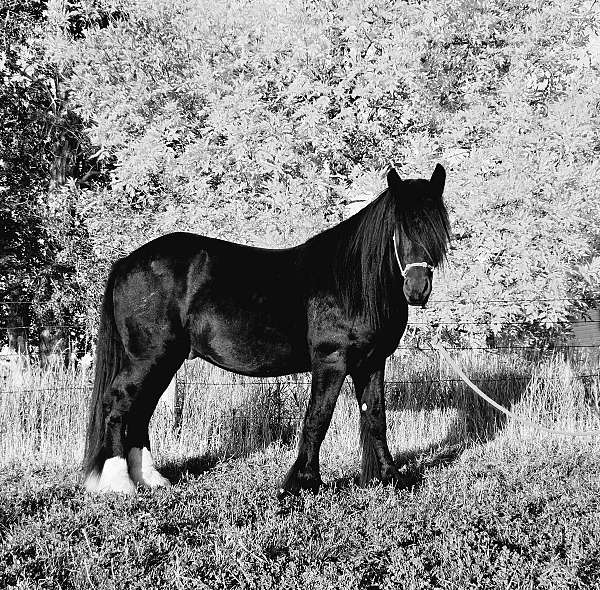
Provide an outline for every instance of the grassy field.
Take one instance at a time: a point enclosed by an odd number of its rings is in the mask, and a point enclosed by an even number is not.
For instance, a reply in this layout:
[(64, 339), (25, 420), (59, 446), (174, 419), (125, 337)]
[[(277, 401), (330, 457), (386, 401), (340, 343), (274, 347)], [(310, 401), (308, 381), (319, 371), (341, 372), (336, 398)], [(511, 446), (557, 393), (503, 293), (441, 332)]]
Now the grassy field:
[[(358, 471), (357, 409), (349, 388), (342, 392), (322, 454), (322, 473), (326, 486), (317, 496), (307, 495), (278, 504), (274, 493), (294, 456), (297, 427), (306, 398), (307, 376), (263, 381), (237, 379), (201, 363), (189, 363), (179, 375), (185, 400), (176, 412), (169, 398), (160, 403), (152, 425), (154, 448), (163, 471), (175, 485), (170, 489), (128, 498), (87, 496), (79, 486), (78, 462), (81, 456), (90, 373), (82, 370), (41, 372), (34, 367), (21, 367), (4, 376), (0, 399), (0, 588), (600, 588), (600, 445), (597, 440), (572, 440), (543, 436), (498, 415), (473, 397), (434, 357), (411, 352), (390, 362), (387, 388), (390, 444), (404, 477), (398, 489), (376, 485), (363, 489), (354, 484)], [(519, 355), (469, 352), (459, 357), (462, 364), (483, 389), (524, 417), (561, 428), (597, 428), (598, 377), (577, 377), (594, 374), (594, 365), (555, 357), (531, 363)]]

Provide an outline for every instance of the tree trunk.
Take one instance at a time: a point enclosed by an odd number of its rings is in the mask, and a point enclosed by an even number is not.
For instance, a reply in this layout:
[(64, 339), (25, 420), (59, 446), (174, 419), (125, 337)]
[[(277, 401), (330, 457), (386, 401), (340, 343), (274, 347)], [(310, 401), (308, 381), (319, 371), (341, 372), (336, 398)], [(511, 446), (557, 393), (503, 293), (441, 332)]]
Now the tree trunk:
[(68, 91), (62, 81), (62, 74), (57, 72), (54, 78), (52, 113), (53, 117), (52, 132), (54, 139), (52, 146), (52, 159), (50, 170), (49, 186), (51, 191), (64, 185), (69, 177), (74, 175), (74, 169), (79, 148), (79, 142), (74, 132), (69, 110), (69, 100)]

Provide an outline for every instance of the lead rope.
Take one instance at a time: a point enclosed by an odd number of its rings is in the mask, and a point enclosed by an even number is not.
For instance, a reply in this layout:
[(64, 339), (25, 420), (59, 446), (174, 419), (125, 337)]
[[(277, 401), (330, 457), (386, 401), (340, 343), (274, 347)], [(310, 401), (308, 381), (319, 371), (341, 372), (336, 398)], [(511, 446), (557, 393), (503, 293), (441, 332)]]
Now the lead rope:
[(432, 341), (431, 347), (436, 349), (449, 366), (453, 368), (455, 371), (472, 390), (479, 396), (499, 411), (519, 422), (541, 431), (551, 434), (578, 437), (583, 437), (600, 436), (600, 430), (584, 431), (568, 431), (548, 428), (533, 422), (525, 418), (520, 417), (515, 414), (496, 402), (488, 396), (475, 385), (471, 381), (462, 370), (453, 360), (445, 348), (439, 340), (436, 339)]

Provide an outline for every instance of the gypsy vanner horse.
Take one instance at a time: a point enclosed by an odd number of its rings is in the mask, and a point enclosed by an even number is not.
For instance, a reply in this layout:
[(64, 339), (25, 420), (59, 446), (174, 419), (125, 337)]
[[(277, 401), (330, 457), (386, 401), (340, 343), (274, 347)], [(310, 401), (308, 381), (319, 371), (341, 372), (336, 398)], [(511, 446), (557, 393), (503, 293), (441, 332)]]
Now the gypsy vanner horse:
[(444, 260), (450, 236), (448, 216), (442, 197), (445, 181), (445, 170), (438, 163), (430, 179), (401, 179), (393, 167), (387, 173), (387, 187), (375, 200), (352, 217), (291, 249), (261, 249), (188, 233), (172, 233), (149, 242), (114, 264), (106, 284), (97, 346), (96, 371), (91, 402), (84, 463), (85, 485), (89, 491), (134, 493), (136, 484), (151, 487), (170, 485), (155, 468), (150, 450), (148, 427), (159, 398), (184, 359), (200, 357), (220, 367), (243, 375), (263, 377), (310, 371), (312, 375), (311, 393), (303, 423), (297, 456), (279, 491), (281, 495), (298, 493), (300, 489), (318, 490), (320, 483), (319, 451), (331, 419), (339, 392), (347, 374), (352, 377), (359, 406), (362, 455), (361, 482), (379, 477), (383, 482), (392, 482), (399, 476), (387, 444), (384, 396), (384, 368), (386, 358), (395, 351), (407, 324), (408, 305), (422, 306), (427, 302), (432, 286), (433, 269)]

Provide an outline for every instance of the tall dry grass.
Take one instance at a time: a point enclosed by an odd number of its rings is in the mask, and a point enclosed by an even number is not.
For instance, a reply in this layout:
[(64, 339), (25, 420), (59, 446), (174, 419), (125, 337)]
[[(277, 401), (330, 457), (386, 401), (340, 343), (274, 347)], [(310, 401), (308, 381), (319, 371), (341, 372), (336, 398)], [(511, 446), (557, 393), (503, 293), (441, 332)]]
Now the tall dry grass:
[[(163, 396), (151, 423), (153, 449), (160, 462), (176, 462), (200, 456), (223, 458), (251, 453), (279, 440), (294, 445), (309, 393), (310, 375), (305, 374), (275, 379), (254, 379), (233, 375), (201, 361), (185, 362), (177, 377), (178, 397), (170, 390)], [(496, 437), (542, 436), (533, 430), (501, 415), (472, 393), (433, 352), (403, 351), (388, 361), (386, 392), (389, 442), (393, 453), (402, 457), (417, 453), (433, 452), (446, 446), (463, 445), (473, 440), (486, 440)], [(93, 374), (89, 367), (65, 368), (57, 364), (43, 371), (38, 365), (18, 361), (5, 368), (0, 381), (0, 464), (41, 464), (76, 466), (82, 458), (89, 398)], [(600, 428), (598, 409), (600, 382), (597, 365), (592, 359), (555, 356), (527, 360), (520, 352), (460, 351), (455, 356), (468, 375), (496, 400), (529, 420), (551, 427), (576, 430)], [(358, 466), (358, 410), (351, 386), (348, 382), (342, 390), (322, 453), (326, 469), (346, 471)]]
[(87, 408), (93, 375), (89, 367), (66, 368), (60, 363), (52, 363), (43, 369), (38, 365), (19, 358), (3, 363), (0, 375), (0, 463), (54, 464), (71, 465), (81, 460), (87, 415)]

